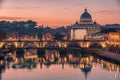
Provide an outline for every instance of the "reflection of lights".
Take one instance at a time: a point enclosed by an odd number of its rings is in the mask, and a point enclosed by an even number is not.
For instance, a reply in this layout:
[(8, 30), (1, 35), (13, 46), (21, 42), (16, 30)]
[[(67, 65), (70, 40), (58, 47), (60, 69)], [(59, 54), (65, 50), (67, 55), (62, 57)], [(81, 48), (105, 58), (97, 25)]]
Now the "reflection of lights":
[[(110, 61), (105, 61), (97, 58), (97, 59), (92, 56), (82, 57), (79, 57), (80, 56), (77, 57), (74, 57), (72, 53), (67, 56), (61, 57), (60, 58), (60, 54), (57, 52), (56, 54), (56, 50), (54, 54), (52, 53), (49, 54), (49, 50), (48, 53), (48, 55), (52, 55), (51, 56), (51, 61), (50, 62), (54, 62), (56, 57), (57, 58), (60, 59), (55, 63), (58, 64), (64, 63), (69, 64), (69, 62), (70, 61), (77, 62), (76, 64), (71, 64), (72, 67), (77, 68), (87, 68), (92, 67), (93, 69), (96, 68), (97, 63), (99, 63), (102, 69), (105, 69), (111, 72), (111, 71), (115, 71), (120, 72), (120, 66), (113, 63), (108, 62)], [(34, 55), (30, 57), (29, 55), (23, 59), (24, 58), (18, 58), (20, 59), (16, 58), (14, 61), (14, 63), (20, 63), (20, 61), (24, 63), (26, 62), (24, 61), (28, 59), (25, 58), (34, 58), (32, 60), (35, 62), (39, 62), (43, 63), (43, 64), (48, 62), (44, 57), (39, 58), (39, 61), (37, 57), (35, 58), (34, 59), (35, 55), (34, 53)], [(69, 61), (68, 60), (67, 62), (67, 58), (70, 58), (68, 59)], [(78, 61), (78, 57), (80, 58), (79, 59)], [(15, 57), (17, 56), (15, 55), (14, 55)], [(31, 51), (30, 52), (31, 54)]]
[(3, 60), (0, 60), (0, 65), (4, 64), (3, 63)]
[(115, 79), (117, 79), (117, 74), (115, 73), (114, 77), (115, 75)]
[(108, 38), (109, 40), (118, 41), (120, 40), (120, 35), (119, 37), (120, 33), (118, 32), (111, 32), (113, 33), (109, 33)]
[(93, 63), (92, 67), (93, 65), (93, 69), (95, 69), (97, 65), (98, 64)]
[(115, 80), (119, 80), (119, 73), (115, 72), (117, 73), (114, 74)]
[(90, 61), (91, 61), (95, 58), (92, 56), (89, 57)]
[(73, 55), (71, 54), (69, 54), (69, 59), (72, 59), (73, 57)]
[(102, 68), (106, 69), (110, 72), (114, 71), (120, 72), (119, 70), (120, 68), (120, 66), (116, 64), (106, 61), (100, 60), (101, 61), (96, 61), (100, 63), (101, 68)]
[(120, 69), (117, 65), (117, 72), (119, 72), (119, 68)]
[(89, 58), (86, 58), (86, 63), (89, 63)]
[(64, 59), (65, 63), (67, 60), (66, 56)]
[(84, 64), (80, 64), (80, 68), (84, 68)]

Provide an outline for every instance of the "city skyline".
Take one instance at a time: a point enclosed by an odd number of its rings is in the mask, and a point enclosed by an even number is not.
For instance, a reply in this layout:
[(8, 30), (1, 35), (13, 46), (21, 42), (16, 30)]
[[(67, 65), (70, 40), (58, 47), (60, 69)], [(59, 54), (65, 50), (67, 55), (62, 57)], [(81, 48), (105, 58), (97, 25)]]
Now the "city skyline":
[(119, 0), (105, 0), (107, 1), (101, 0), (94, 0), (90, 1), (86, 0), (33, 0), (19, 0), (21, 1), (15, 0), (2, 0), (4, 1), (2, 5), (1, 3), (0, 16), (0, 20), (6, 20), (10, 21), (19, 20), (26, 20), (31, 19), (38, 22), (38, 25), (50, 26), (54, 27), (59, 26), (67, 26), (72, 24), (79, 20), (79, 19), (81, 15), (84, 11), (85, 7), (87, 7), (88, 11), (91, 15), (93, 18), (94, 21), (95, 19), (98, 23), (99, 24), (103, 25), (106, 24), (120, 23), (120, 17), (119, 12), (120, 14), (119, 4)]

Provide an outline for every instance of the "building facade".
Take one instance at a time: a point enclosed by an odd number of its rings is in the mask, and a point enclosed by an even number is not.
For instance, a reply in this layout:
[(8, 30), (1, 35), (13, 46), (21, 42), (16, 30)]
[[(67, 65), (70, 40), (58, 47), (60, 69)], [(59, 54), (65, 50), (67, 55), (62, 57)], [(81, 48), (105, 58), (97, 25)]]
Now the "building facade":
[(120, 32), (111, 32), (109, 33), (108, 33), (106, 37), (107, 37), (109, 41), (120, 41)]
[[(86, 8), (83, 13), (80, 17), (80, 20), (76, 22), (76, 23), (71, 26), (71, 30), (73, 30), (73, 34), (74, 34), (76, 30), (84, 29), (88, 32), (87, 33), (86, 37), (92, 38), (93, 37), (96, 35), (97, 35), (98, 31), (99, 33), (101, 29), (100, 25), (98, 25), (96, 21), (93, 21), (92, 17)], [(81, 33), (79, 32), (79, 34), (83, 34)]]

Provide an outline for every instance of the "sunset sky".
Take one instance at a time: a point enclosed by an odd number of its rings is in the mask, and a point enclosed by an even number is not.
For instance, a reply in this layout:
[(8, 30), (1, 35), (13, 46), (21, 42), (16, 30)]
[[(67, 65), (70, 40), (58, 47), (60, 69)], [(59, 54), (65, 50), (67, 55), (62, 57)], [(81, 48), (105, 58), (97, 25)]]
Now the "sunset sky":
[(8, 20), (12, 21), (17, 20), (26, 20), (31, 19), (37, 21), (39, 25), (50, 26), (65, 26), (70, 25), (79, 20), (80, 16), (83, 12), (86, 6), (91, 16), (92, 14), (93, 20), (95, 20), (100, 24), (104, 25), (105, 24), (120, 23), (120, 0), (3, 0), (3, 1), (0, 5), (0, 20)]

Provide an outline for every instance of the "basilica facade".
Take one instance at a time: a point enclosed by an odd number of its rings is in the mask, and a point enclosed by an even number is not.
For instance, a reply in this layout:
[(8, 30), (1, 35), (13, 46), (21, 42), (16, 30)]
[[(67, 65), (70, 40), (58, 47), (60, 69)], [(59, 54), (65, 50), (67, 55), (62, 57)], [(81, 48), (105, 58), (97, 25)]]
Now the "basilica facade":
[[(80, 30), (83, 29), (87, 31), (87, 35), (86, 36), (92, 37), (96, 35), (97, 35), (97, 34), (101, 29), (100, 25), (98, 25), (96, 21), (93, 21), (92, 17), (88, 11), (86, 8), (83, 13), (80, 17), (80, 20), (76, 22), (76, 23), (71, 26), (72, 31), (73, 30), (73, 34), (76, 35), (78, 34), (74, 34), (74, 33), (76, 30)], [(79, 34), (82, 34), (80, 31)], [(71, 36), (72, 36), (72, 35), (71, 34)]]

